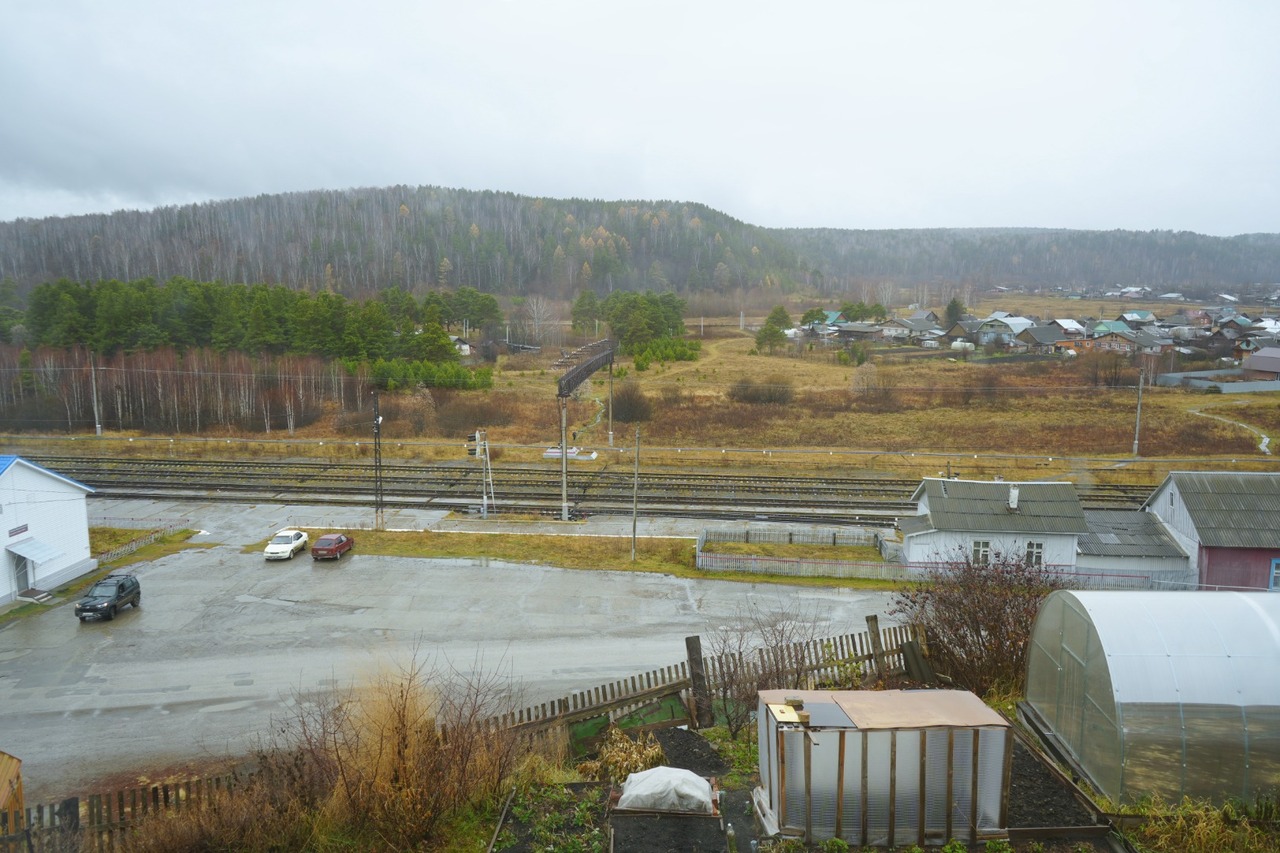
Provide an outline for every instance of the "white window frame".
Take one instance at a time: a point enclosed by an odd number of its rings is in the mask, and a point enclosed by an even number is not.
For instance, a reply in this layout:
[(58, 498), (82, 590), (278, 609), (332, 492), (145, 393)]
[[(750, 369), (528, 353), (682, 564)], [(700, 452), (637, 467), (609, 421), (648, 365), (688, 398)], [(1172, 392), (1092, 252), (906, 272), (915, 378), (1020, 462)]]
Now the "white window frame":
[(1030, 566), (1038, 568), (1043, 567), (1044, 563), (1044, 557), (1045, 543), (1040, 541), (1029, 541), (1026, 545), (1026, 563)]
[(980, 565), (984, 566), (990, 564), (991, 554), (991, 544), (990, 540), (973, 540), (971, 554), (971, 559), (974, 565)]

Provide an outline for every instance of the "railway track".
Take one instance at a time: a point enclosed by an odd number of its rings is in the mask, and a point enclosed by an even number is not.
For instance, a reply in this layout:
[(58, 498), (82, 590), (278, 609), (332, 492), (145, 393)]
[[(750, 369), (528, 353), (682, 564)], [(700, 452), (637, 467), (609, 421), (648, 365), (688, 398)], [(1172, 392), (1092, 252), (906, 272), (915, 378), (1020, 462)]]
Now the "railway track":
[[(916, 512), (911, 497), (920, 480), (823, 476), (759, 476), (670, 471), (630, 472), (603, 470), (570, 470), (567, 481), (567, 499), (573, 514), (631, 514), (634, 499), (639, 515), (733, 519), (754, 518), (834, 524), (892, 524), (896, 518)], [(63, 456), (28, 456), (33, 461), (87, 484), (103, 496), (146, 498), (196, 497), (208, 500), (245, 501), (298, 501), (344, 505), (373, 503), (375, 472), (372, 462), (228, 460)], [(473, 463), (412, 464), (397, 460), (382, 464), (383, 503), (389, 507), (427, 507), (468, 511), (481, 505), (481, 470)], [(558, 514), (562, 508), (560, 471), (523, 467), (494, 467), (492, 477), (496, 512)], [(1078, 487), (1082, 502), (1087, 508), (1136, 508), (1149, 496), (1152, 486), (1109, 485)]]

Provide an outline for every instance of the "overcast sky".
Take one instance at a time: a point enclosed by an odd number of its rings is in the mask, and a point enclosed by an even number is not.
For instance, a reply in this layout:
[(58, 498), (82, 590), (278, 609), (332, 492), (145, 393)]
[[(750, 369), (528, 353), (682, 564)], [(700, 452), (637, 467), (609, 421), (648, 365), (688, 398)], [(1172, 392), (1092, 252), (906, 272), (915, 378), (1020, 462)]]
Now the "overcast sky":
[(316, 0), (0, 0), (0, 220), (142, 208), (281, 192), (400, 184), (500, 190), (538, 196), (695, 201), (763, 226), (870, 228), (1010, 226), (1187, 230), (1216, 235), (1280, 231), (1280, 3), (1273, 0), (996, 2), (660, 0), (639, 3), (557, 0), (385, 0), (333, 3)]

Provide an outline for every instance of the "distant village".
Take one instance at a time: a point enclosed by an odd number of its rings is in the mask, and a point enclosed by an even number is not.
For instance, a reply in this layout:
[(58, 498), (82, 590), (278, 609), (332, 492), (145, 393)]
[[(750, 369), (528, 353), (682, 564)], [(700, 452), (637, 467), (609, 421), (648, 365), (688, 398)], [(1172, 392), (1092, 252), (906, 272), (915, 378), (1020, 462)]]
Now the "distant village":
[(1217, 360), (1219, 381), (1280, 381), (1280, 315), (1244, 313), (1231, 305), (1236, 298), (1222, 295), (1223, 307), (1193, 309), (1177, 305), (1180, 294), (1153, 295), (1147, 287), (1132, 287), (1105, 294), (1109, 298), (1150, 301), (1156, 299), (1170, 300), (1169, 313), (1161, 317), (1151, 310), (1125, 310), (1110, 318), (1043, 319), (996, 311), (982, 318), (966, 314), (951, 324), (932, 310), (921, 310), (881, 322), (850, 322), (840, 312), (830, 311), (820, 320), (786, 332), (793, 339), (817, 339), (837, 343), (858, 342), (905, 345), (962, 352), (1055, 355), (1068, 359), (1095, 351), (1152, 357), (1153, 368), (1172, 363), (1175, 354), (1189, 361)]

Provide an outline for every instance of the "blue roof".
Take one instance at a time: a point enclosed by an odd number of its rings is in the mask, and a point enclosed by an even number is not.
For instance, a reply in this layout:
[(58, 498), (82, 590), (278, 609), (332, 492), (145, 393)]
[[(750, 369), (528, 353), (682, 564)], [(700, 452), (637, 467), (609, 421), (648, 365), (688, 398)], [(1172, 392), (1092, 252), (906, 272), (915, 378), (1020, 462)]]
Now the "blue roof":
[(0, 476), (6, 473), (16, 462), (43, 472), (60, 480), (89, 492), (94, 492), (93, 488), (49, 469), (15, 455), (0, 455)]

